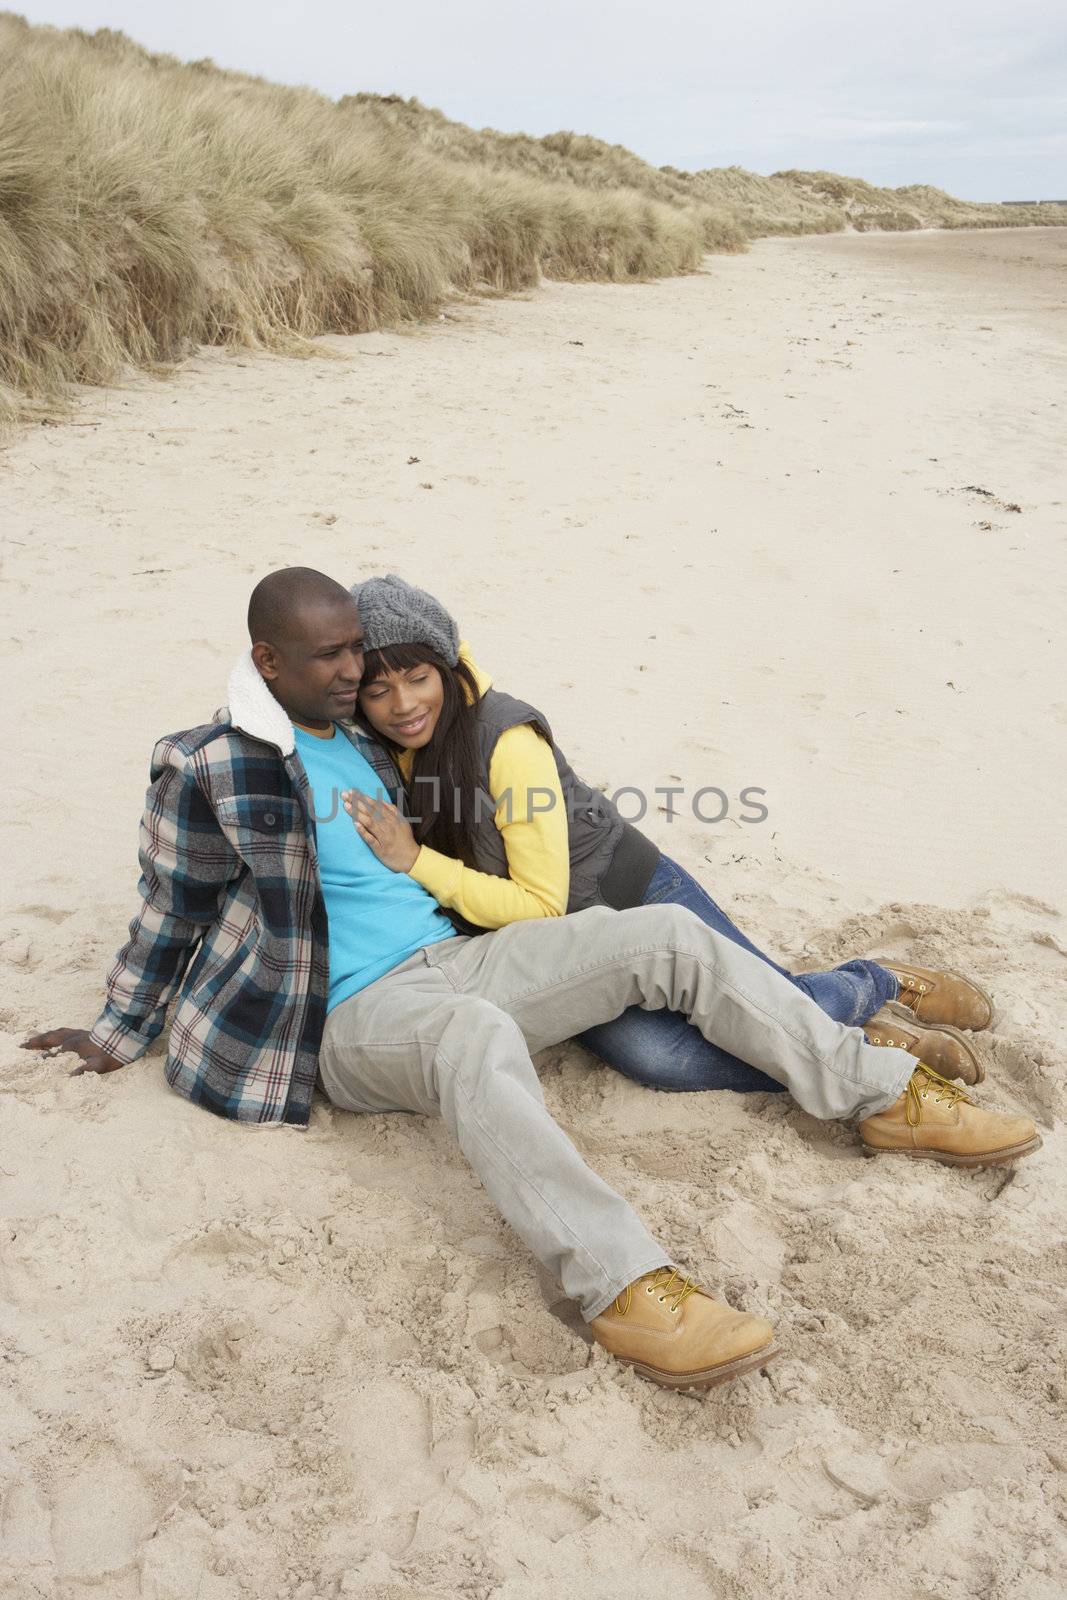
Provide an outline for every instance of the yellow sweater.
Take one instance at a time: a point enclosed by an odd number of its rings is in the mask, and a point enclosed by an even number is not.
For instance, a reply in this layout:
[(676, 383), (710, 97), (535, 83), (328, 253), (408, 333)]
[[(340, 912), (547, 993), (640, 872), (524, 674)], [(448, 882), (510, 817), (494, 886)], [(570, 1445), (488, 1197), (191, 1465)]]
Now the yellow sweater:
[[(444, 907), (454, 910), (477, 927), (496, 929), (518, 920), (559, 916), (565, 912), (569, 895), (569, 835), (565, 805), (551, 746), (528, 724), (506, 729), (496, 743), (489, 766), (487, 792), (498, 803), (494, 821), (503, 839), (510, 875), (506, 878), (472, 869), (459, 860), (423, 845), (409, 874)], [(492, 682), (473, 664), (464, 643), (460, 653), (475, 672), (482, 695)], [(405, 779), (410, 778), (415, 751), (400, 752), (398, 762)], [(536, 807), (546, 804), (544, 791), (551, 791), (554, 801), (551, 810), (537, 810), (530, 816), (529, 791), (543, 791), (532, 798)]]

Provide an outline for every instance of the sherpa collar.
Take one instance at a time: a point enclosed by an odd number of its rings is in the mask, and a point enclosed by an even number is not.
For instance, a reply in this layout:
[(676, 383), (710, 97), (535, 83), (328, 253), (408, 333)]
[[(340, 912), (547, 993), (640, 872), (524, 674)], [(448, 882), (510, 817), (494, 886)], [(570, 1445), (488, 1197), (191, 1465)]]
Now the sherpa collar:
[(228, 686), (228, 710), (231, 723), (235, 728), (276, 747), (285, 758), (295, 752), (295, 737), (292, 722), (269, 690), (254, 663), (250, 647), (240, 658), (229, 675)]
[[(239, 659), (229, 675), (227, 710), (232, 727), (275, 746), (284, 758), (293, 755), (296, 748), (293, 724), (279, 703), (270, 692), (255, 665), (249, 647)], [(378, 771), (378, 748), (351, 718), (338, 718), (336, 723), (358, 746)], [(380, 759), (386, 762), (388, 772), (392, 774), (392, 764), (383, 752)], [(367, 752), (372, 745), (376, 753), (373, 759)]]

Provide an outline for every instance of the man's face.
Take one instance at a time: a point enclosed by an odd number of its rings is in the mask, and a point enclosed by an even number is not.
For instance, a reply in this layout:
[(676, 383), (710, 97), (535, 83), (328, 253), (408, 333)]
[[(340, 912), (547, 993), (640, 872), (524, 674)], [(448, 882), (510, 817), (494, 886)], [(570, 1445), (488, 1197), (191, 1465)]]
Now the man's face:
[(337, 719), (350, 717), (355, 710), (363, 663), (363, 636), (355, 601), (347, 599), (305, 605), (292, 615), (283, 637), (273, 644), (255, 643), (252, 653), (255, 664), (274, 695), (293, 721), (309, 726), (324, 727)]

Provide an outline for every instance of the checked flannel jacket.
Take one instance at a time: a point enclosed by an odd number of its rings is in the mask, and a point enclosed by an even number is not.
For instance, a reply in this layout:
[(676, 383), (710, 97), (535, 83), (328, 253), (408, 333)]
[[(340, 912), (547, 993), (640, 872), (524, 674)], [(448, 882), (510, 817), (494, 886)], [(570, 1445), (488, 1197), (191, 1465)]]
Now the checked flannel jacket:
[[(217, 1114), (244, 1122), (308, 1124), (325, 1016), (329, 966), (327, 917), (319, 883), (309, 781), (296, 750), (292, 724), (263, 682), (248, 651), (229, 677), (228, 704), (211, 723), (162, 738), (155, 749), (140, 836), (141, 906), (107, 979), (108, 1003), (92, 1030), (92, 1041), (119, 1061), (133, 1062), (164, 1028), (168, 1004), (176, 997), (164, 1074), (174, 1090)], [(381, 777), (383, 790), (395, 797), (399, 777), (387, 753), (349, 725), (341, 727)]]

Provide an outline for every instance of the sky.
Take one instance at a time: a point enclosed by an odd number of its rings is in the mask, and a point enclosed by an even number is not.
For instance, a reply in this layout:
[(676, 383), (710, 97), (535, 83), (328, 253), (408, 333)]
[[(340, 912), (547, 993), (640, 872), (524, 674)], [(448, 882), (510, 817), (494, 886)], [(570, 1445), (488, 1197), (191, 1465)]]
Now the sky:
[(622, 144), (652, 163), (691, 170), (736, 164), (764, 174), (790, 167), (838, 171), (882, 185), (932, 183), (968, 200), (1067, 198), (1067, 8), (1061, 0), (717, 0), (570, 0), (517, 4), (504, 0), (408, 0), (403, 4), (338, 0), (184, 0), (180, 6), (131, 0), (0, 0), (37, 23), (122, 30), (149, 48), (318, 89), (334, 97), (361, 90), (412, 96), (466, 124), (539, 135), (566, 128)]

